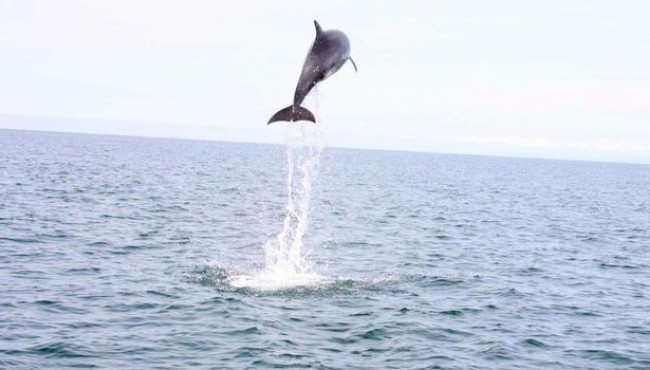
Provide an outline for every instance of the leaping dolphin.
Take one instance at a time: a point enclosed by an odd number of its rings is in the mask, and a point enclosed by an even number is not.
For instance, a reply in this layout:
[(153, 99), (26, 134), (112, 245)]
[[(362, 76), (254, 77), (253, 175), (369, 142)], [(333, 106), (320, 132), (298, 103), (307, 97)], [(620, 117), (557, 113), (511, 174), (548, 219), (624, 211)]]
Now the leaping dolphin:
[(272, 116), (268, 122), (268, 124), (278, 121), (299, 121), (304, 120), (316, 123), (316, 119), (312, 112), (300, 105), (308, 94), (316, 84), (330, 76), (339, 70), (346, 61), (350, 60), (357, 72), (357, 67), (350, 55), (350, 46), (348, 38), (343, 32), (336, 30), (323, 31), (318, 22), (314, 20), (316, 31), (316, 36), (313, 44), (305, 60), (301, 74), (295, 91), (293, 104), (279, 111)]

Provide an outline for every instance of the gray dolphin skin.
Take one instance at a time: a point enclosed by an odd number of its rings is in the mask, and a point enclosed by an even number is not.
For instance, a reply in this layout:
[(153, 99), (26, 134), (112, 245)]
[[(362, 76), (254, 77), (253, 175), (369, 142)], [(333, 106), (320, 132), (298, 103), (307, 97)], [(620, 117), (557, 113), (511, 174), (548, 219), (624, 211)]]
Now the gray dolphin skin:
[(296, 87), (293, 104), (279, 111), (272, 116), (268, 122), (268, 124), (279, 121), (310, 121), (316, 123), (315, 115), (307, 109), (301, 106), (304, 99), (316, 84), (330, 76), (339, 70), (348, 59), (357, 71), (356, 65), (350, 56), (350, 44), (348, 38), (343, 32), (336, 30), (323, 31), (319, 24), (315, 19), (316, 36), (313, 44), (305, 60), (302, 71)]

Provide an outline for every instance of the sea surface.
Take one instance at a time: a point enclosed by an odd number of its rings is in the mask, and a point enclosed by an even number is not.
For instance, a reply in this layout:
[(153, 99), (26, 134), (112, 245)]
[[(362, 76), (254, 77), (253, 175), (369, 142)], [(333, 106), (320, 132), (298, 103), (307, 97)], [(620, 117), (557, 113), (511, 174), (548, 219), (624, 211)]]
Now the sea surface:
[(0, 369), (253, 369), (276, 368), (354, 369), (650, 369), (650, 166), (325, 148), (318, 134), (299, 129), (289, 132), (286, 146), (0, 130)]

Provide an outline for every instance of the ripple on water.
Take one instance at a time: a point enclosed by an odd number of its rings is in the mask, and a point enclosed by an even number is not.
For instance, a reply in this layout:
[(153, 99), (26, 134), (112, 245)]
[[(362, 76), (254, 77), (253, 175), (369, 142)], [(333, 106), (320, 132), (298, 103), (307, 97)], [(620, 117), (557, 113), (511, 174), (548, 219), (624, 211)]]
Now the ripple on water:
[(575, 356), (595, 361), (599, 363), (610, 363), (618, 365), (630, 365), (635, 363), (635, 361), (629, 357), (618, 352), (605, 350), (597, 350), (580, 350), (579, 351), (573, 350), (567, 351)]
[(390, 338), (390, 337), (389, 333), (385, 330), (380, 328), (375, 328), (377, 329), (372, 329), (358, 335), (359, 339), (381, 341), (381, 340)]
[(524, 345), (539, 348), (544, 348), (548, 346), (543, 342), (532, 338), (528, 338), (529, 339), (525, 339), (523, 342)]
[(59, 301), (56, 301), (45, 299), (33, 301), (33, 304), (40, 309), (46, 312), (51, 313), (72, 314), (76, 314), (80, 315), (89, 313), (89, 310), (83, 308), (66, 305)]
[(86, 267), (84, 268), (74, 268), (68, 269), (64, 271), (64, 274), (77, 275), (93, 275), (101, 273), (101, 269), (97, 267)]
[(37, 345), (26, 350), (24, 353), (56, 358), (71, 358), (90, 357), (94, 354), (89, 349), (83, 346), (59, 341)]

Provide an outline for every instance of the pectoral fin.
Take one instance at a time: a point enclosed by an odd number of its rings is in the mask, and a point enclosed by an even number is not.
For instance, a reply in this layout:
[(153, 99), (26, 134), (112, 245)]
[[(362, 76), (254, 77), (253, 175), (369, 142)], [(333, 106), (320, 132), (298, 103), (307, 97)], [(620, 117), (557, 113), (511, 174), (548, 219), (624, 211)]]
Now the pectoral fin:
[(351, 57), (346, 58), (349, 59), (353, 66), (355, 70), (355, 72), (358, 72), (356, 64)]

